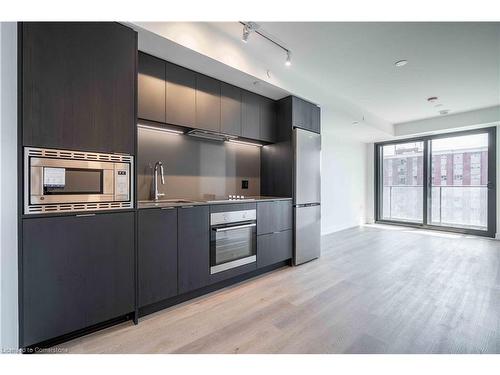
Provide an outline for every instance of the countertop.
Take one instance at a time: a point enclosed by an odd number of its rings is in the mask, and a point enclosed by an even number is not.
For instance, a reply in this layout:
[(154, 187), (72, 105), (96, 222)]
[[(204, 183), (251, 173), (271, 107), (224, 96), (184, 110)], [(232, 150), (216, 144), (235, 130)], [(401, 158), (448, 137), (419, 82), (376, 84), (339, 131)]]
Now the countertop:
[(137, 208), (140, 209), (161, 208), (168, 207), (178, 207), (189, 206), (210, 205), (229, 204), (246, 203), (254, 203), (262, 201), (292, 200), (292, 197), (284, 197), (262, 196), (251, 196), (244, 199), (225, 199), (218, 200), (202, 199), (192, 200), (180, 198), (178, 199), (169, 199), (154, 201), (150, 200), (146, 201), (138, 201)]

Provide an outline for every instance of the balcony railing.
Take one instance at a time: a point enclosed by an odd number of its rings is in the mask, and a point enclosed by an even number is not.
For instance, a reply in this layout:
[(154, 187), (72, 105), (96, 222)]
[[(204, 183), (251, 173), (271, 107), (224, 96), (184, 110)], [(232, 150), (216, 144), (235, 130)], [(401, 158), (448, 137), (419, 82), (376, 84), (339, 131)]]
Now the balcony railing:
[[(429, 224), (435, 225), (481, 229), (487, 229), (487, 185), (451, 185), (449, 186), (432, 186), (429, 204)], [(383, 219), (399, 221), (422, 222), (423, 206), (423, 185), (383, 185)]]

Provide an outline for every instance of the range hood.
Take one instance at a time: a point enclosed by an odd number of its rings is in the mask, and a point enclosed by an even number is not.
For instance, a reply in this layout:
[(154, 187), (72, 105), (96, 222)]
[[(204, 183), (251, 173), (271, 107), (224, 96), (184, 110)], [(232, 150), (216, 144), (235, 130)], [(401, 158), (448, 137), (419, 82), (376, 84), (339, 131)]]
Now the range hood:
[(210, 140), (223, 142), (227, 140), (233, 139), (237, 139), (237, 137), (235, 136), (228, 135), (210, 131), (196, 129), (190, 130), (192, 131), (187, 132), (187, 135), (191, 136)]

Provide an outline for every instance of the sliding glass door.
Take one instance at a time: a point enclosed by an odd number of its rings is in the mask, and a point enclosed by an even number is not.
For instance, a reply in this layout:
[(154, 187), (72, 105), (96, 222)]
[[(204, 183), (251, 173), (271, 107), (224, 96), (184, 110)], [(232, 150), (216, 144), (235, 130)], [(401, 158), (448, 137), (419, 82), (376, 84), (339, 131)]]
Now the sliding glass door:
[(422, 205), (423, 199), (423, 153), (424, 143), (421, 141), (414, 142), (384, 145), (381, 150), (382, 156), (382, 196), (383, 194), (382, 217), (385, 220), (392, 220), (417, 223), (423, 223), (423, 217)]
[(488, 145), (489, 137), (488, 133), (482, 133), (453, 137), (449, 137), (431, 140), (431, 199), (430, 218), (429, 222), (433, 225), (470, 229), (474, 229), (486, 231), (488, 227)]
[(496, 196), (494, 184), (496, 178), (495, 167), (496, 161), (495, 142), (496, 138), (495, 128), (424, 137), (417, 139), (380, 143), (376, 145), (376, 221), (414, 225), (434, 229), (443, 229), (459, 232), (490, 236), (494, 236), (496, 229)]

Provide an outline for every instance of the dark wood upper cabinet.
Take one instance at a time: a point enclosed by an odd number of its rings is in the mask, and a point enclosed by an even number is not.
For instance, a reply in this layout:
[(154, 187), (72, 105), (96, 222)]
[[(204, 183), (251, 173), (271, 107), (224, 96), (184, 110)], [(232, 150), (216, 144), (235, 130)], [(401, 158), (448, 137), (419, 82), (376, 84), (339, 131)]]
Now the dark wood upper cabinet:
[(196, 119), (196, 73), (190, 70), (168, 62), (166, 62), (166, 79), (167, 83), (166, 96), (166, 122), (170, 124), (189, 127), (195, 127)]
[(307, 130), (313, 131), (319, 133), (320, 131), (320, 109), (315, 105), (309, 102), (299, 98), (295, 97), (291, 97), (292, 105), (292, 126), (298, 127)]
[(139, 210), (138, 215), (138, 287), (139, 307), (143, 307), (148, 305), (177, 295), (177, 209), (172, 208), (168, 209)]
[[(277, 113), (277, 103), (273, 100), (199, 73), (190, 70), (143, 53), (139, 53), (139, 118), (186, 127), (207, 130), (225, 134), (273, 143), (278, 138)], [(312, 119), (312, 111), (309, 103), (294, 97), (294, 118), (296, 123), (301, 123), (300, 127), (310, 126)]]
[(196, 74), (196, 121), (195, 128), (218, 132), (220, 131), (221, 117), (221, 83), (220, 81), (201, 74)]
[(242, 136), (246, 138), (255, 139), (260, 139), (260, 96), (254, 93), (248, 91), (242, 90)]
[(310, 129), (312, 121), (312, 109), (309, 102), (296, 97), (292, 97), (292, 118), (293, 126), (299, 127), (305, 129)]
[(133, 312), (135, 299), (134, 220), (134, 212), (101, 214), (84, 217), (70, 216), (23, 219), (22, 270), (20, 287), (22, 291), (21, 346), (25, 347), (88, 327)]
[(321, 111), (319, 106), (313, 105), (312, 110), (312, 123), (311, 130), (318, 133), (321, 133), (320, 119), (321, 115), (320, 116)]
[(20, 67), (22, 74), (22, 137), (24, 146), (28, 146), (134, 154), (135, 148), (136, 106), (136, 97), (137, 33), (131, 29), (118, 23), (106, 22), (28, 22), (21, 25), (22, 35), (22, 61)]
[(209, 249), (210, 243), (209, 220), (209, 206), (197, 206), (195, 207), (183, 207), (178, 209), (178, 290), (180, 294), (201, 288), (209, 284)]
[(166, 63), (165, 61), (144, 53), (138, 53), (138, 118), (165, 123), (166, 121)]
[(260, 134), (259, 139), (265, 141), (270, 142), (274, 142), (276, 138), (276, 107), (275, 102), (271, 99), (264, 97), (260, 97)]
[(239, 88), (223, 82), (221, 82), (221, 127), (220, 131), (225, 134), (240, 136), (242, 135), (241, 121), (242, 115), (242, 90)]

